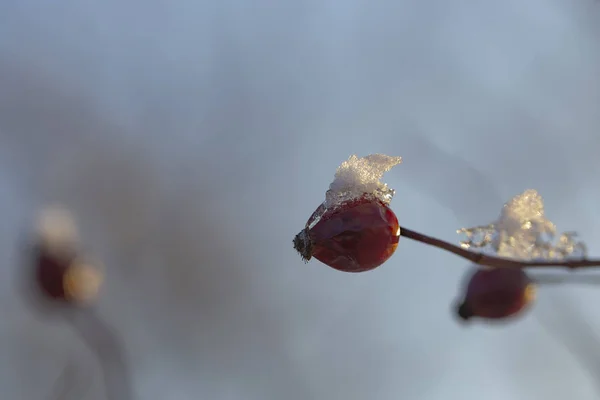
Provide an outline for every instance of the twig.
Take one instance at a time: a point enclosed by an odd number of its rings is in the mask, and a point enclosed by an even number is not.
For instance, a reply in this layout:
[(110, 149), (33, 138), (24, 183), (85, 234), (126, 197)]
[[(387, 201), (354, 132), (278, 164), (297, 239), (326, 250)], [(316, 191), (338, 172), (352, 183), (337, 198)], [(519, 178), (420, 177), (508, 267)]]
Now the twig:
[(537, 283), (545, 286), (569, 284), (582, 285), (596, 286), (600, 285), (600, 274), (594, 273), (595, 274), (581, 273), (576, 274), (564, 273), (559, 274), (555, 273), (535, 273), (528, 275)]
[[(76, 365), (72, 359), (65, 367), (56, 381), (54, 385), (51, 397), (48, 399), (53, 400), (82, 399), (89, 390), (93, 380), (93, 371), (86, 371), (85, 376), (81, 373), (82, 369), (81, 366)], [(77, 379), (82, 376), (86, 379)]]
[(467, 250), (461, 247), (439, 239), (402, 227), (401, 228), (401, 236), (447, 251), (478, 265), (502, 268), (524, 268), (539, 267), (543, 268), (554, 267), (561, 267), (573, 270), (578, 268), (595, 267), (600, 267), (600, 259), (559, 260), (553, 260), (531, 261), (510, 259)]
[(102, 370), (105, 386), (107, 398), (110, 400), (131, 400), (134, 398), (132, 385), (128, 365), (123, 347), (121, 342), (110, 325), (105, 322), (95, 310), (90, 309), (86, 310), (70, 310), (75, 312), (65, 314), (66, 319), (77, 332), (81, 338), (88, 347), (96, 356)]

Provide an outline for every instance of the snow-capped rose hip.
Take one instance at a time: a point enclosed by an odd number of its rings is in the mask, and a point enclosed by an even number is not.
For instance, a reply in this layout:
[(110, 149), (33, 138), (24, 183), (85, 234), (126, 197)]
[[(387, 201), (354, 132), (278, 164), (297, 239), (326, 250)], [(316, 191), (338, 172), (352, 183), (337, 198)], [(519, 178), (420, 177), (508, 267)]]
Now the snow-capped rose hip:
[(400, 227), (396, 216), (389, 206), (395, 192), (380, 181), (384, 173), (401, 162), (401, 158), (376, 154), (361, 158), (352, 156), (339, 167), (327, 193), (325, 202), (321, 204), (309, 219), (305, 227), (294, 239), (294, 247), (305, 261), (315, 258), (334, 269), (347, 272), (361, 272), (371, 270), (379, 266), (389, 259), (397, 247), (400, 235)]
[(498, 268), (490, 269), (478, 268), (471, 276), (467, 286), (464, 298), (457, 308), (457, 314), (463, 321), (475, 317), (485, 319), (502, 319), (515, 316), (525, 310), (527, 306), (535, 300), (536, 288), (533, 282), (522, 269), (510, 268)]

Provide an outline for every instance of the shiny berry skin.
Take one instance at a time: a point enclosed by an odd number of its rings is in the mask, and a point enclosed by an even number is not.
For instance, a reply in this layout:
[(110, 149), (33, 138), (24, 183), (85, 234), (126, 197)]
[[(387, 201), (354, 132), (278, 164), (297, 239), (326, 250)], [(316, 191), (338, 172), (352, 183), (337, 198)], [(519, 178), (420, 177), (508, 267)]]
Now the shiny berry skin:
[(502, 319), (515, 316), (524, 310), (535, 298), (535, 285), (522, 269), (504, 268), (484, 269), (480, 268), (471, 276), (464, 299), (457, 309), (457, 314), (461, 319), (466, 320), (475, 317), (492, 320), (497, 319)]
[(396, 216), (390, 208), (377, 199), (365, 197), (344, 202), (333, 209), (320, 208), (323, 213), (315, 223), (311, 224), (312, 217), (304, 230), (298, 234), (294, 240), (294, 246), (307, 262), (313, 257), (325, 264), (335, 269), (346, 272), (362, 272), (372, 270), (387, 261), (395, 251), (398, 245), (400, 234), (400, 227)]

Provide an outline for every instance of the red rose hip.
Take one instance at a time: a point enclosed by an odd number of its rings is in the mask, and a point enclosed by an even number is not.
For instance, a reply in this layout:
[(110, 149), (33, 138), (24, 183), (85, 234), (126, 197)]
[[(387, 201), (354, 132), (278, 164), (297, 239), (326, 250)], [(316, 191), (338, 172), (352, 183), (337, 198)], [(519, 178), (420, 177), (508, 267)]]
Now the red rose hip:
[(471, 277), (467, 286), (464, 299), (457, 309), (457, 314), (461, 319), (466, 320), (475, 317), (486, 319), (502, 319), (515, 316), (524, 310), (535, 298), (535, 285), (523, 270), (510, 268), (496, 268), (492, 269), (478, 269)]
[[(305, 229), (297, 235), (294, 241), (294, 247), (306, 262), (313, 257), (335, 269), (346, 272), (361, 272), (371, 270), (379, 266), (389, 259), (396, 249), (399, 241), (400, 233), (400, 227), (396, 216), (392, 210), (382, 202), (375, 198), (364, 196), (357, 199), (353, 199), (342, 203), (330, 210), (325, 209), (322, 205), (309, 220)], [(320, 218), (314, 217), (322, 212)]]

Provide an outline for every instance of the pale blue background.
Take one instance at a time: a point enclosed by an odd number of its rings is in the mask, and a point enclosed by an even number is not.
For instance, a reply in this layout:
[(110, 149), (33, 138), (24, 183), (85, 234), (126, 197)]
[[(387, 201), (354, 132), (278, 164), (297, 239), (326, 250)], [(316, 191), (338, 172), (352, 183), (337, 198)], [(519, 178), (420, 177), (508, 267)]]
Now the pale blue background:
[[(459, 326), (449, 312), (467, 264), (452, 256), (403, 239), (395, 256), (377, 271), (358, 275), (342, 274), (315, 262), (304, 266), (290, 242), (320, 202), (338, 164), (352, 154), (380, 152), (404, 156), (404, 163), (385, 176), (398, 193), (392, 204), (402, 224), (455, 242), (454, 229), (495, 219), (504, 200), (534, 186), (545, 196), (548, 215), (563, 230), (577, 229), (587, 240), (592, 255), (600, 255), (599, 175), (600, 171), (600, 4), (591, 0), (422, 1), (310, 1), (5, 0), (0, 5), (0, 245), (6, 261), (1, 266), (0, 391), (2, 400), (44, 400), (63, 366), (72, 361), (87, 371), (95, 366), (92, 357), (67, 326), (38, 320), (19, 301), (12, 286), (16, 238), (37, 206), (48, 201), (64, 201), (78, 213), (87, 246), (106, 262), (109, 274), (100, 307), (104, 317), (120, 330), (130, 358), (138, 399), (283, 400), (530, 400), (597, 399), (600, 394), (600, 288), (571, 285), (541, 290), (539, 303), (525, 319), (505, 327)], [(88, 399), (103, 399), (98, 370)]]

